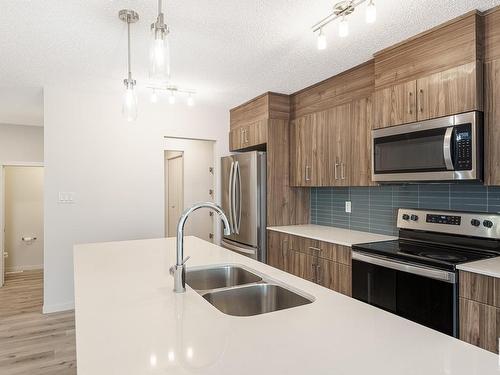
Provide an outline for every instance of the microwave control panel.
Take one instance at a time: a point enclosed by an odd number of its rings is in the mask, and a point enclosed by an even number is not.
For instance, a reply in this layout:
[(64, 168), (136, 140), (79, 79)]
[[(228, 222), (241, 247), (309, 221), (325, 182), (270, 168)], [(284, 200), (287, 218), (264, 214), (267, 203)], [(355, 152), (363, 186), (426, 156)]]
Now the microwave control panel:
[(471, 124), (463, 124), (455, 126), (454, 130), (455, 146), (455, 156), (454, 160), (455, 170), (472, 170), (472, 129)]

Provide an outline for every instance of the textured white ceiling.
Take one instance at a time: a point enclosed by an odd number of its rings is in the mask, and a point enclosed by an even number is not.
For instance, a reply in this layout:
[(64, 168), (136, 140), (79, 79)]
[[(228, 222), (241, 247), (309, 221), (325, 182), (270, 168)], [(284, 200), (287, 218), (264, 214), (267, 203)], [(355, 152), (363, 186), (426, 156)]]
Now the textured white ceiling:
[[(268, 90), (291, 93), (368, 60), (374, 52), (473, 9), (485, 10), (500, 4), (500, 0), (377, 0), (378, 18), (376, 25), (364, 24), (364, 5), (349, 18), (351, 34), (343, 40), (337, 37), (336, 23), (326, 30), (329, 46), (326, 51), (317, 51), (315, 35), (311, 31), (311, 26), (329, 13), (336, 0), (166, 0), (167, 21), (171, 28), (172, 72), (175, 84), (199, 90), (198, 101), (231, 107)], [(113, 91), (122, 89), (122, 80), (126, 74), (126, 25), (117, 19), (118, 9), (130, 7), (139, 12), (141, 20), (133, 26), (133, 73), (140, 85), (146, 86), (149, 39), (149, 26), (155, 17), (156, 0), (1, 0), (0, 29), (0, 98), (8, 94), (12, 87), (31, 92), (31, 97), (45, 85), (65, 85), (78, 90), (94, 90)], [(0, 123), (2, 113), (5, 102), (0, 101)], [(29, 100), (24, 104), (34, 106), (36, 101)], [(33, 108), (27, 112), (37, 113)]]

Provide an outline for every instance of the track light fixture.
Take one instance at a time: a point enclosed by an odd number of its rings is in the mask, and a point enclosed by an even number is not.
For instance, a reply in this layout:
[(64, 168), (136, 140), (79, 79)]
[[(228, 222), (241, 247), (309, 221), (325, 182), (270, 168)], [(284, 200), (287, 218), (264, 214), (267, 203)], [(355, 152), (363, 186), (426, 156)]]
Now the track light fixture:
[(340, 22), (338, 28), (339, 37), (347, 37), (349, 33), (348, 16), (354, 12), (358, 6), (368, 1), (365, 18), (366, 22), (370, 24), (376, 22), (376, 9), (374, 0), (344, 0), (334, 5), (332, 13), (317, 23), (312, 27), (312, 31), (318, 34), (317, 46), (319, 50), (324, 50), (327, 45), (326, 37), (324, 33), (324, 28), (332, 22), (340, 18)]

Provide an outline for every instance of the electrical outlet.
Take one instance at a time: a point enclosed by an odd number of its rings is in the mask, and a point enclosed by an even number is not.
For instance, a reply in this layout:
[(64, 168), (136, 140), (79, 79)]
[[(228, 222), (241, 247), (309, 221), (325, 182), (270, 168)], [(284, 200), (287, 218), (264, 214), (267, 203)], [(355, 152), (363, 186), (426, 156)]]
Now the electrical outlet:
[(346, 213), (350, 213), (352, 212), (351, 207), (351, 201), (346, 201), (345, 204), (345, 211)]

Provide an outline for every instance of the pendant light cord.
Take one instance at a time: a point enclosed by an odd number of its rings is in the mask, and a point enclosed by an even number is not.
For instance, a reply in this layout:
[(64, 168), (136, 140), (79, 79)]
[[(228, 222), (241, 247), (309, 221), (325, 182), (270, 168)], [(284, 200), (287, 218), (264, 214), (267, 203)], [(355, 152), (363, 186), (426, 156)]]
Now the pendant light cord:
[(127, 25), (128, 43), (128, 78), (131, 82), (132, 79), (131, 66), (131, 47), (130, 28), (130, 20), (131, 19), (127, 18)]

